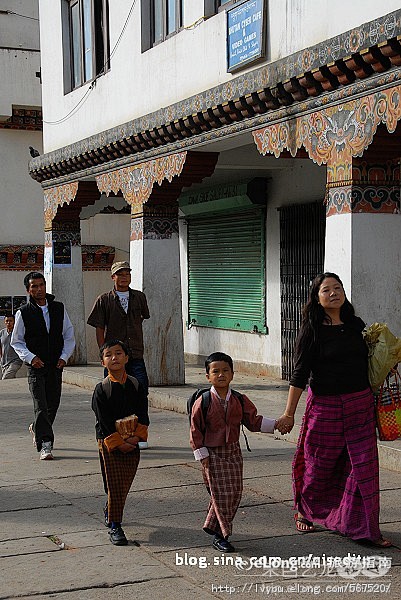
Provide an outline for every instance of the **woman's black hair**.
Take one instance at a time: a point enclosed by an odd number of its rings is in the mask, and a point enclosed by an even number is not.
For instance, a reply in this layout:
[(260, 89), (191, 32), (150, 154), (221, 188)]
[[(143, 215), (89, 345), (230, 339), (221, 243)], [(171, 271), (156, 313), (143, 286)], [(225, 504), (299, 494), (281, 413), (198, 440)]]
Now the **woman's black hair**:
[[(320, 325), (324, 322), (331, 323), (331, 319), (320, 304), (318, 298), (319, 289), (323, 281), (328, 278), (333, 278), (338, 281), (344, 290), (343, 283), (337, 274), (330, 272), (325, 272), (317, 275), (313, 281), (310, 288), (308, 300), (302, 311), (302, 319), (301, 326), (297, 342), (297, 350), (300, 349), (310, 348), (313, 344), (319, 343), (319, 331)], [(356, 314), (352, 305), (346, 297), (344, 303), (340, 308), (340, 319), (345, 323), (350, 320)]]

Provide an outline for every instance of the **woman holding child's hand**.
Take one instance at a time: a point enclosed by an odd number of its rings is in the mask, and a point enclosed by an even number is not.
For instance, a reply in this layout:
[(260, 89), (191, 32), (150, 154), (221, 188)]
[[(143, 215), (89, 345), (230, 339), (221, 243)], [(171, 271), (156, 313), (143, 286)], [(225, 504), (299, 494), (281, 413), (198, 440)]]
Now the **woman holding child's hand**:
[(355, 315), (353, 306), (346, 298), (341, 280), (335, 273), (324, 273), (317, 276), (312, 284), (307, 304), (304, 308), (301, 326), (296, 345), (295, 362), (284, 414), (278, 419), (276, 427), (283, 435), (293, 429), (296, 408), (303, 390), (309, 380), (309, 389), (298, 444), (293, 463), (293, 481), (296, 512), (294, 516), (297, 530), (302, 533), (314, 531), (313, 521), (356, 540), (364, 540), (377, 547), (385, 548), (393, 545), (382, 537), (379, 526), (379, 495), (378, 460), (373, 397), (368, 378), (368, 351), (362, 335), (365, 324)]

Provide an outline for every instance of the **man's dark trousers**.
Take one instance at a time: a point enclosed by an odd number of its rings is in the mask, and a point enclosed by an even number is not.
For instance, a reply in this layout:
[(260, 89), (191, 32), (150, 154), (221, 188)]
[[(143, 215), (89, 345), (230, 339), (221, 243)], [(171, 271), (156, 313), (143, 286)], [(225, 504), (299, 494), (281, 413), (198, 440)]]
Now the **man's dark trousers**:
[(33, 401), (35, 420), (33, 425), (37, 449), (39, 452), (42, 447), (42, 442), (51, 442), (53, 447), (54, 440), (53, 425), (60, 403), (62, 383), (62, 369), (59, 369), (54, 366), (47, 366), (38, 369), (28, 366), (28, 382)]

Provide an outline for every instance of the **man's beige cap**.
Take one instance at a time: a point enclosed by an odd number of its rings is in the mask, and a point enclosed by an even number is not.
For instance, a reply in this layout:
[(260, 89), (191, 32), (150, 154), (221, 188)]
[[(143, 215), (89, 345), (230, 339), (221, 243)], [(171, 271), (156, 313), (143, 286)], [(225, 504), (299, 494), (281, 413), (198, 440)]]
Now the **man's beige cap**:
[(130, 271), (131, 271), (130, 264), (126, 261), (120, 261), (112, 264), (111, 269), (111, 275), (113, 275), (118, 272), (118, 271), (123, 269), (127, 269)]

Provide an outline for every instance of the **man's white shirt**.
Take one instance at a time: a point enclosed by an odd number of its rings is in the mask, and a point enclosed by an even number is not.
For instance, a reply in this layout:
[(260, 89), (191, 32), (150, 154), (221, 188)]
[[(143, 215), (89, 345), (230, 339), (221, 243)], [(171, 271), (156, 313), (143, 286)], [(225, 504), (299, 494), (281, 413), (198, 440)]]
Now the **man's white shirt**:
[[(11, 339), (11, 345), (22, 360), (30, 365), (35, 355), (27, 349), (25, 339), (25, 325), (20, 310), (18, 310), (15, 317), (15, 323)], [(75, 340), (73, 326), (64, 306), (64, 311), (63, 328), (62, 332), (64, 343), (62, 352), (59, 358), (67, 362), (72, 354), (75, 346)], [(50, 318), (47, 300), (46, 305), (38, 307), (42, 309), (42, 311), (48, 333), (50, 328)]]

